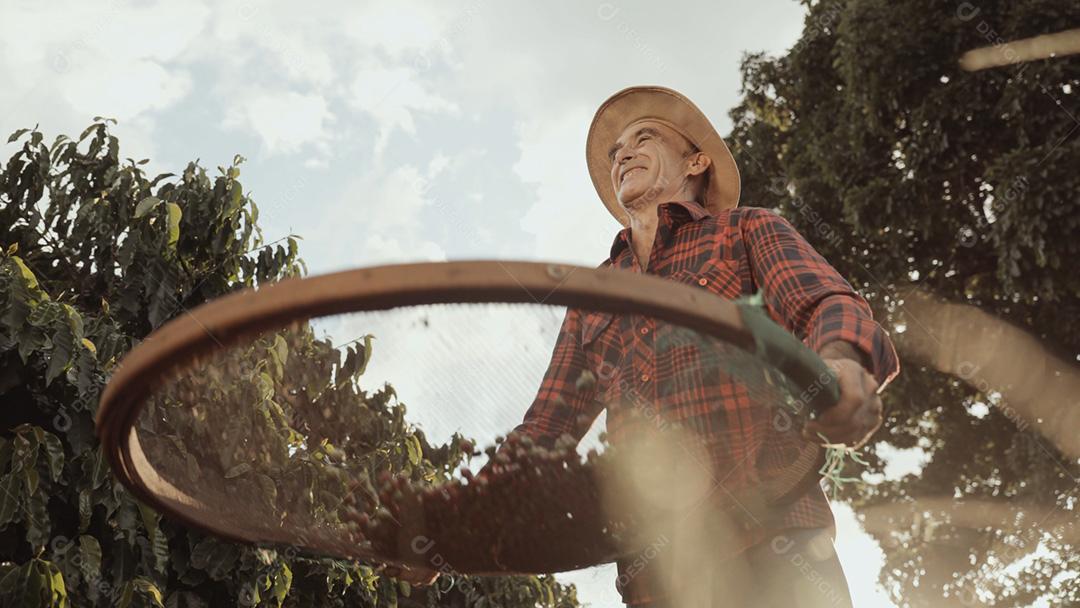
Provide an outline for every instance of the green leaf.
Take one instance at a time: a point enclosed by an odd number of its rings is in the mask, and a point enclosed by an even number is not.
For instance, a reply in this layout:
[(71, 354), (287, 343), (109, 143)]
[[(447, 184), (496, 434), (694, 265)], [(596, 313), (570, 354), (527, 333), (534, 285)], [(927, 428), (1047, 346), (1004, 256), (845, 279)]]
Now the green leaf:
[(34, 558), (22, 565), (5, 564), (0, 567), (0, 599), (3, 605), (36, 607), (45, 606), (52, 608), (64, 608), (68, 605), (66, 588), (62, 573), (56, 565), (48, 561)]
[(32, 496), (36, 494), (40, 482), (40, 478), (36, 469), (33, 468), (24, 469), (24, 478), (27, 491), (27, 495)]
[(0, 562), (0, 599), (9, 598), (16, 595), (16, 585), (21, 579), (20, 571), (25, 567), (21, 568), (10, 562)]
[(48, 540), (50, 536), (51, 522), (47, 509), (46, 498), (41, 492), (27, 496), (24, 506), (25, 522), (27, 526), (26, 535), (26, 541), (38, 551)]
[(107, 158), (115, 164), (119, 159), (119, 140), (114, 136), (108, 136), (108, 153)]
[(62, 474), (65, 456), (63, 446), (59, 438), (51, 433), (44, 433), (44, 441), (50, 474), (52, 482), (58, 482)]
[(18, 268), (20, 275), (26, 282), (28, 290), (36, 290), (39, 285), (36, 277), (32, 271), (28, 268), (20, 257), (16, 256), (10, 258)]
[(190, 560), (191, 565), (206, 572), (213, 580), (223, 580), (228, 577), (238, 558), (238, 549), (233, 545), (220, 542), (212, 538), (204, 538), (192, 550)]
[(81, 341), (82, 345), (88, 350), (92, 353), (96, 355), (97, 351), (96, 347), (94, 343), (88, 339), (84, 337)]
[(133, 218), (138, 219), (143, 217), (161, 203), (161, 199), (154, 196), (148, 196), (140, 201), (136, 207)]
[(66, 587), (62, 572), (56, 565), (46, 562), (48, 575), (49, 587), (49, 596), (50, 606), (58, 608), (64, 608), (68, 605), (67, 598)]
[(364, 373), (372, 355), (372, 341), (375, 337), (370, 334), (363, 336), (364, 344), (361, 363), (358, 368), (355, 374), (357, 377)]
[(45, 596), (50, 592), (45, 570), (38, 559), (34, 559), (23, 567), (19, 582), (22, 586), (15, 594), (19, 599), (16, 605), (25, 606), (41, 605), (45, 600)]
[(171, 202), (167, 203), (168, 219), (168, 244), (170, 248), (174, 248), (179, 239), (180, 233), (180, 223), (182, 216), (182, 209), (176, 204)]
[(63, 304), (63, 309), (66, 314), (69, 324), (75, 337), (81, 340), (84, 332), (84, 323), (81, 315), (75, 308), (68, 304)]
[(418, 466), (422, 459), (422, 447), (420, 442), (416, 435), (413, 434), (406, 437), (406, 445), (408, 453), (408, 459), (413, 466)]
[(92, 461), (92, 469), (90, 477), (92, 489), (100, 487), (105, 482), (109, 475), (109, 471), (104, 452), (99, 446), (95, 451), (96, 456)]
[(230, 468), (225, 474), (225, 479), (231, 479), (249, 472), (253, 469), (249, 463), (240, 463)]
[(339, 369), (337, 374), (336, 383), (338, 387), (345, 385), (353, 375), (356, 368), (358, 360), (356, 350), (352, 347), (346, 348), (346, 357), (344, 362)]
[(290, 567), (286, 564), (282, 562), (280, 572), (275, 576), (273, 584), (273, 593), (279, 607), (282, 606), (291, 586), (293, 576)]
[(0, 480), (0, 526), (3, 526), (11, 522), (20, 505), (21, 490), (22, 484), (20, 478), (13, 473), (9, 473)]
[(72, 352), (73, 342), (71, 329), (66, 326), (62, 326), (57, 330), (53, 336), (53, 348), (49, 355), (49, 363), (45, 376), (46, 386), (49, 386), (53, 380), (66, 370), (72, 359)]
[(231, 192), (228, 205), (225, 210), (225, 217), (232, 217), (238, 209), (242, 206), (243, 198), (243, 193), (241, 185), (239, 182), (234, 182), (230, 187)]
[(20, 472), (34, 467), (37, 461), (39, 443), (34, 432), (26, 432), (34, 427), (28, 425), (22, 425), (15, 430), (18, 430), (13, 443), (14, 449), (11, 470), (12, 473)]
[(274, 349), (280, 362), (284, 365), (287, 363), (288, 357), (288, 346), (281, 334), (275, 335)]
[(143, 608), (150, 607), (163, 608), (161, 593), (153, 582), (146, 578), (140, 576), (126, 583), (121, 593), (118, 608)]
[(100, 574), (102, 558), (102, 552), (99, 542), (95, 537), (88, 535), (81, 535), (79, 538), (79, 553), (80, 559), (79, 568), (85, 581), (95, 581), (100, 578)]
[(89, 490), (84, 489), (79, 491), (78, 500), (79, 526), (79, 532), (85, 532), (89, 527), (91, 520), (93, 507), (91, 503), (91, 494)]
[(151, 549), (154, 559), (154, 569), (160, 573), (165, 574), (168, 563), (169, 557), (167, 540), (163, 531), (160, 527), (160, 514), (139, 501), (138, 508), (147, 536), (151, 543)]
[(56, 322), (58, 315), (58, 308), (50, 303), (45, 303), (34, 306), (26, 317), (26, 323), (35, 327), (44, 328)]
[(99, 125), (95, 124), (92, 124), (83, 131), (80, 136), (79, 142), (83, 141), (87, 136), (91, 134), (94, 130), (99, 128)]
[(8, 138), (7, 143), (11, 143), (15, 141), (30, 130), (29, 128), (23, 128), (17, 130)]
[(64, 303), (64, 312), (67, 316), (68, 325), (71, 329), (71, 334), (81, 341), (84, 328), (82, 320), (82, 315), (72, 306), (67, 303)]
[(281, 334), (276, 334), (273, 344), (269, 350), (270, 358), (274, 368), (274, 378), (280, 379), (283, 375), (288, 356), (288, 346)]

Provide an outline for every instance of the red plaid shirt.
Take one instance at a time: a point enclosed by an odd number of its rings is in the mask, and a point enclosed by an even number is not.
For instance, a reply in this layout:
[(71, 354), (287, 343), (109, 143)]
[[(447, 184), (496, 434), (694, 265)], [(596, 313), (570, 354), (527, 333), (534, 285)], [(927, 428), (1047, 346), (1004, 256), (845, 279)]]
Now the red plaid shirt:
[[(756, 406), (741, 384), (722, 374), (696, 374), (692, 387), (673, 385), (687, 362), (677, 356), (678, 349), (657, 353), (654, 340), (664, 329), (652, 318), (568, 309), (551, 360), (535, 400), (516, 430), (548, 443), (566, 432), (579, 440), (605, 406), (608, 410), (607, 428), (613, 444), (629, 425), (630, 408), (613, 405), (626, 402), (629, 392), (638, 404), (644, 398), (662, 419), (692, 429), (705, 438), (711, 450), (714, 467), (730, 495), (752, 486), (760, 473), (770, 467), (782, 467), (805, 445), (796, 433), (778, 431), (767, 408)], [(657, 232), (647, 267), (649, 273), (703, 288), (728, 299), (761, 292), (770, 316), (816, 351), (832, 341), (845, 341), (864, 354), (870, 371), (884, 387), (899, 371), (898, 359), (886, 333), (873, 319), (868, 305), (786, 220), (764, 208), (740, 207), (712, 215), (694, 201), (660, 204)], [(752, 546), (784, 528), (833, 528), (833, 517), (822, 488), (817, 485), (770, 517), (768, 525), (749, 525), (741, 534), (742, 544), (730, 553)], [(619, 564), (617, 587), (628, 605), (655, 600), (657, 594), (645, 570), (628, 562)], [(636, 272), (642, 271), (631, 249), (630, 227), (617, 234), (604, 266)], [(583, 389), (578, 381), (587, 369), (599, 380)]]

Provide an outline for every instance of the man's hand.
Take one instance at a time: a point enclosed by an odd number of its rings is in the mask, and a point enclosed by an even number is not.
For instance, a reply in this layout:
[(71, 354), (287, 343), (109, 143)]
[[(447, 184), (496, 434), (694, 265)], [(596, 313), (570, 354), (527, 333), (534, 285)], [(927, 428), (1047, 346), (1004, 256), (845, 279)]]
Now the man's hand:
[(384, 574), (415, 586), (428, 586), (434, 583), (439, 575), (438, 571), (417, 567), (400, 567), (387, 565), (383, 570)]
[(809, 441), (822, 442), (819, 434), (827, 438), (826, 445), (840, 445), (852, 448), (860, 448), (881, 425), (883, 421), (883, 406), (881, 398), (876, 392), (879, 386), (877, 380), (852, 358), (823, 358), (824, 362), (833, 370), (839, 381), (840, 399), (837, 404), (806, 424), (802, 436)]

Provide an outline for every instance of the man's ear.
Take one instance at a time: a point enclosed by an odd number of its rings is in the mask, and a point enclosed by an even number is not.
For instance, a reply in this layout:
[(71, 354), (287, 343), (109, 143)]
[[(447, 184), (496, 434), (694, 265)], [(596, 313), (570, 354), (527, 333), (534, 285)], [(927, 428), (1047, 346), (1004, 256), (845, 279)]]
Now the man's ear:
[(711, 165), (711, 159), (705, 154), (701, 152), (698, 152), (691, 157), (690, 157), (687, 169), (688, 173), (687, 172), (688, 177), (694, 177), (703, 174)]

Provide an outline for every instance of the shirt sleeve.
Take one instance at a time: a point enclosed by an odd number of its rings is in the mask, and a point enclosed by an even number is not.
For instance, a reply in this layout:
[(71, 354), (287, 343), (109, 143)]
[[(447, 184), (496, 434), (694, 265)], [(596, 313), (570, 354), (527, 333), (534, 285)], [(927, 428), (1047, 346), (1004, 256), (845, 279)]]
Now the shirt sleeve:
[(513, 430), (528, 435), (542, 445), (549, 447), (565, 433), (580, 441), (602, 409), (602, 405), (597, 398), (596, 380), (585, 373), (587, 369), (584, 351), (581, 344), (582, 327), (580, 310), (568, 309), (557, 337), (550, 363), (543, 377), (537, 395), (524, 417), (523, 422)]
[(766, 209), (746, 208), (740, 220), (740, 230), (746, 246), (753, 280), (760, 289), (770, 315), (816, 352), (830, 342), (838, 340), (849, 343), (864, 355), (869, 363), (869, 370), (883, 389), (899, 372), (899, 362), (893, 345), (886, 332), (873, 318), (869, 306), (839, 274), (795, 229), (788, 221)]

